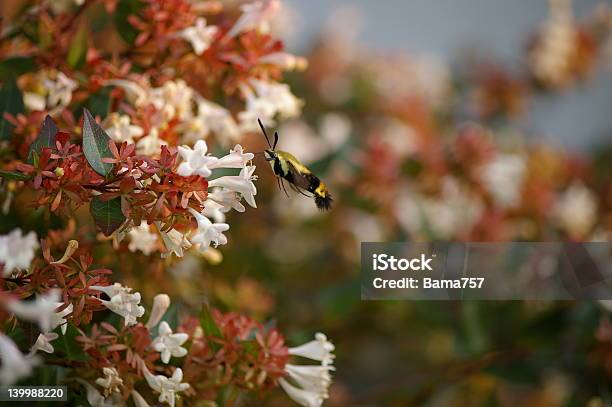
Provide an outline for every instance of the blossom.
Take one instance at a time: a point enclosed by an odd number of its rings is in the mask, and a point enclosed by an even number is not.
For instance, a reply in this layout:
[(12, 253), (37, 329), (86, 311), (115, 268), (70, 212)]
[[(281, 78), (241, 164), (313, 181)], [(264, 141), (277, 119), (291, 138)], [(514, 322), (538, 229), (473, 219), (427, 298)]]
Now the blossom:
[(260, 63), (275, 65), (284, 70), (304, 70), (308, 65), (306, 58), (296, 56), (285, 52), (274, 52), (261, 57), (259, 60)]
[(211, 243), (214, 243), (215, 247), (219, 245), (224, 245), (227, 243), (227, 239), (222, 232), (229, 230), (229, 225), (225, 223), (213, 223), (205, 216), (197, 212), (191, 208), (189, 208), (190, 211), (196, 219), (198, 226), (198, 228), (191, 240), (192, 243), (200, 245), (199, 250), (205, 250), (209, 247)]
[(153, 127), (147, 136), (140, 138), (136, 144), (136, 149), (139, 154), (148, 155), (153, 155), (158, 154), (160, 150), (162, 145), (166, 145), (167, 143), (159, 137), (159, 133), (157, 129)]
[(329, 341), (327, 339), (326, 335), (322, 333), (315, 333), (315, 339), (297, 347), (293, 347), (288, 350), (290, 355), (305, 357), (314, 360), (321, 361), (323, 366), (327, 366), (333, 364), (334, 357), (333, 352), (335, 348), (333, 344)]
[(32, 231), (23, 236), (21, 229), (14, 229), (7, 235), (0, 236), (0, 261), (3, 265), (3, 277), (9, 277), (14, 270), (20, 270), (29, 268), (35, 253), (39, 246), (36, 234)]
[(196, 55), (200, 55), (209, 48), (218, 30), (217, 26), (206, 26), (206, 19), (202, 18), (198, 18), (196, 21), (195, 26), (189, 27), (183, 30), (178, 35), (189, 42), (193, 48)]
[(243, 153), (243, 147), (238, 143), (230, 152), (229, 154), (220, 158), (214, 162), (209, 165), (209, 169), (222, 168), (243, 168), (250, 161), (254, 158), (254, 153)]
[(160, 234), (165, 247), (166, 251), (161, 254), (161, 258), (165, 258), (173, 254), (174, 254), (178, 257), (183, 257), (183, 250), (189, 249), (192, 245), (190, 241), (187, 239), (186, 235), (180, 232), (175, 229), (171, 229), (170, 231), (166, 232), (160, 230)]
[(59, 289), (52, 289), (41, 295), (37, 295), (35, 301), (22, 301), (16, 300), (8, 302), (7, 308), (19, 318), (32, 322), (36, 322), (39, 326), (40, 330), (44, 333), (54, 329), (62, 323), (66, 321), (63, 317), (67, 314), (66, 309), (60, 313), (56, 313), (56, 309), (64, 303), (58, 302), (62, 291)]
[(208, 165), (214, 164), (218, 159), (214, 157), (207, 155), (207, 146), (205, 140), (198, 140), (195, 144), (193, 150), (188, 146), (179, 146), (178, 149), (179, 154), (184, 161), (178, 167), (177, 172), (179, 175), (184, 176), (199, 175), (203, 177), (209, 177), (212, 173)]
[(30, 355), (35, 354), (39, 350), (50, 354), (54, 352), (54, 347), (50, 342), (58, 338), (60, 336), (56, 333), (52, 332), (46, 333), (40, 333), (34, 345), (30, 349)]
[(157, 250), (157, 243), (158, 241), (157, 234), (151, 232), (150, 224), (149, 226), (146, 221), (142, 221), (140, 225), (135, 227), (132, 227), (128, 233), (130, 240), (128, 247), (129, 250), (133, 252), (140, 251), (148, 256), (148, 255)]
[(331, 371), (335, 370), (332, 365), (334, 356), (332, 353), (334, 347), (332, 343), (328, 341), (326, 336), (321, 333), (317, 333), (314, 340), (295, 348), (289, 348), (289, 354), (304, 357), (315, 360), (320, 361), (321, 365), (305, 365), (285, 364), (285, 371), (294, 384), (290, 383), (287, 379), (282, 378), (278, 381), (281, 386), (291, 398), (299, 404), (306, 407), (319, 407), (328, 396), (328, 389), (331, 383)]
[(240, 172), (240, 174), (235, 176), (224, 176), (208, 181), (209, 188), (220, 187), (225, 188), (228, 190), (237, 192), (241, 194), (249, 205), (255, 208), (256, 206), (254, 197), (257, 192), (255, 185), (252, 181), (258, 179), (253, 174), (256, 168), (255, 166), (245, 166)]
[(526, 163), (524, 157), (518, 155), (508, 154), (499, 154), (493, 160), (482, 167), (481, 179), (485, 187), (491, 194), (496, 203), (504, 208), (515, 207), (520, 203), (521, 193), (522, 186), (526, 169)]
[(192, 115), (192, 103), (196, 93), (192, 88), (188, 86), (184, 80), (178, 80), (174, 81), (168, 80), (160, 87), (149, 89), (148, 99), (161, 115), (158, 119), (160, 125), (175, 118), (183, 120), (186, 119)]
[(204, 204), (205, 206), (211, 202), (215, 202), (221, 207), (219, 210), (220, 212), (225, 213), (232, 209), (236, 210), (238, 212), (244, 212), (246, 208), (242, 204), (239, 196), (236, 191), (226, 189), (217, 187), (218, 188), (212, 188), (208, 193), (207, 199)]
[(93, 407), (122, 407), (126, 405), (124, 401), (119, 393), (114, 393), (107, 399), (91, 384), (79, 378), (75, 378), (76, 381), (80, 383), (85, 387), (86, 391), (86, 395), (88, 403)]
[(181, 383), (183, 376), (182, 368), (176, 368), (172, 376), (168, 378), (162, 375), (153, 375), (143, 364), (143, 370), (145, 378), (150, 388), (159, 393), (160, 394), (158, 400), (160, 403), (167, 402), (172, 407), (174, 407), (175, 403), (176, 393), (187, 390), (190, 387), (188, 383)]
[(119, 375), (118, 371), (113, 367), (104, 367), (103, 370), (104, 377), (99, 378), (94, 382), (105, 389), (105, 395), (107, 396), (112, 393), (118, 392), (121, 390), (119, 389), (123, 384), (123, 379)]
[(147, 329), (151, 329), (157, 325), (169, 307), (170, 305), (170, 297), (166, 294), (157, 294), (154, 298), (153, 306), (150, 314), (149, 319), (146, 324)]
[(280, 8), (280, 0), (268, 0), (266, 1), (255, 1), (251, 3), (246, 3), (241, 6), (242, 14), (231, 29), (228, 31), (227, 36), (230, 38), (249, 30), (256, 29), (262, 32), (266, 32), (269, 31), (268, 21)]
[(29, 357), (23, 355), (15, 343), (7, 336), (0, 332), (0, 359), (2, 363), (0, 366), (0, 385), (7, 386), (12, 385), (21, 379), (29, 376), (32, 372), (33, 367), (39, 364), (40, 360), (38, 357), (33, 355)]
[(581, 183), (575, 182), (567, 188), (559, 198), (553, 209), (553, 215), (562, 228), (566, 230), (571, 237), (584, 237), (588, 234), (595, 223), (597, 218), (597, 202), (594, 193)]
[(242, 83), (240, 89), (246, 101), (246, 110), (237, 114), (245, 131), (253, 130), (257, 128), (257, 118), (265, 122), (270, 122), (277, 114), (284, 118), (299, 116), (303, 102), (292, 94), (288, 85), (276, 82), (256, 79), (249, 80), (250, 87)]
[(55, 80), (45, 79), (43, 82), (48, 92), (47, 99), (48, 107), (65, 107), (70, 104), (72, 97), (72, 93), (78, 86), (77, 82), (69, 78), (63, 72), (58, 72)]
[(111, 286), (91, 286), (90, 289), (91, 289), (103, 292), (110, 297), (110, 301), (100, 300), (102, 304), (112, 311), (124, 317), (124, 322), (126, 326), (137, 324), (137, 318), (142, 316), (145, 312), (144, 307), (138, 305), (141, 299), (140, 293), (136, 292), (132, 294), (132, 289), (128, 287), (123, 287), (120, 283), (116, 283)]
[(141, 127), (130, 123), (130, 117), (127, 115), (121, 115), (115, 112), (110, 114), (104, 122), (104, 128), (110, 138), (119, 143), (125, 142), (134, 143), (134, 138), (138, 138), (143, 135), (144, 131)]
[(174, 333), (166, 321), (162, 321), (159, 326), (158, 330), (159, 336), (153, 341), (152, 346), (156, 351), (161, 353), (161, 359), (163, 363), (169, 363), (171, 357), (184, 357), (187, 353), (187, 349), (180, 346), (188, 340), (188, 335), (185, 333)]

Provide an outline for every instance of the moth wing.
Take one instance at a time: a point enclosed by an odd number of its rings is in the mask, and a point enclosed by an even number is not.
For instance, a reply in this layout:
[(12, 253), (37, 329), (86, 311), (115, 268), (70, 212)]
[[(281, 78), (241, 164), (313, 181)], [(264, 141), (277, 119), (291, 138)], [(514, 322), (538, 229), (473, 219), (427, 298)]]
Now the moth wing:
[(292, 176), (292, 184), (298, 188), (308, 191), (313, 181), (313, 175), (309, 172), (305, 173), (296, 167), (291, 161), (287, 161), (289, 168), (289, 172)]

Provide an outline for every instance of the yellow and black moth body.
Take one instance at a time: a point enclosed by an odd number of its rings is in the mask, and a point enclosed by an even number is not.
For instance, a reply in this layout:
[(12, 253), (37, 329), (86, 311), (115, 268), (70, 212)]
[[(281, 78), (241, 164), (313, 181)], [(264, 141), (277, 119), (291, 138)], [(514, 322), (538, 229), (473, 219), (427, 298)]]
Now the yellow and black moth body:
[(290, 153), (283, 151), (266, 150), (265, 153), (266, 160), (270, 161), (271, 166), (274, 174), (288, 182), (291, 187), (299, 192), (304, 190), (313, 194), (316, 206), (322, 210), (329, 210), (333, 201), (332, 197), (324, 183), (296, 158)]

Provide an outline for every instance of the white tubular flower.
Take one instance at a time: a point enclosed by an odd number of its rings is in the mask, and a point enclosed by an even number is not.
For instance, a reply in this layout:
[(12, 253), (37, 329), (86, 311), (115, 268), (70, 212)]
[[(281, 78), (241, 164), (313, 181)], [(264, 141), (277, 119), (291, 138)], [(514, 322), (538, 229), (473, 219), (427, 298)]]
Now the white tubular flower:
[(198, 140), (195, 144), (193, 150), (188, 146), (179, 146), (178, 149), (179, 154), (184, 161), (178, 167), (177, 172), (179, 175), (184, 176), (198, 175), (202, 177), (209, 177), (212, 173), (209, 166), (214, 164), (218, 159), (214, 157), (207, 155), (207, 146), (205, 140)]
[(104, 376), (96, 379), (95, 383), (97, 384), (105, 389), (105, 395), (107, 396), (111, 394), (120, 392), (120, 388), (123, 384), (123, 379), (119, 375), (118, 371), (113, 367), (104, 367), (103, 372)]
[(60, 304), (59, 302), (61, 293), (61, 289), (52, 289), (45, 293), (37, 296), (34, 301), (21, 301), (17, 300), (8, 302), (7, 306), (8, 310), (15, 314), (19, 318), (32, 322), (36, 322), (43, 333), (48, 332), (56, 327), (63, 320), (61, 316), (57, 316), (55, 311)]
[(161, 293), (155, 296), (150, 316), (145, 326), (150, 330), (157, 325), (170, 306), (171, 301), (169, 295)]
[(292, 94), (288, 85), (281, 83), (269, 81), (253, 79), (249, 81), (251, 87), (247, 86), (243, 84), (240, 89), (246, 101), (246, 110), (238, 114), (243, 130), (248, 131), (253, 130), (257, 128), (257, 119), (259, 118), (266, 124), (274, 122), (272, 120), (277, 114), (284, 118), (299, 116), (303, 102)]
[(188, 86), (184, 80), (178, 80), (176, 81), (167, 81), (160, 87), (151, 89), (148, 96), (150, 101), (161, 114), (162, 121), (169, 121), (175, 118), (184, 120), (192, 116), (192, 104), (195, 92), (192, 88)]
[(244, 32), (255, 29), (265, 33), (269, 31), (269, 26), (268, 21), (277, 13), (280, 8), (280, 0), (268, 0), (266, 1), (255, 1), (251, 3), (247, 3), (241, 6), (242, 14), (231, 29), (228, 31), (227, 36), (231, 38)]
[(279, 379), (280, 384), (290, 397), (299, 404), (305, 407), (317, 407), (321, 406), (324, 400), (328, 398), (328, 390), (332, 380), (330, 372), (336, 369), (332, 366), (334, 357), (332, 353), (334, 347), (332, 343), (328, 341), (326, 336), (321, 333), (317, 333), (314, 340), (295, 348), (289, 348), (289, 354), (304, 357), (315, 360), (320, 361), (322, 365), (302, 365), (286, 364), (285, 371), (294, 384), (283, 378)]
[(299, 404), (305, 407), (319, 407), (323, 404), (324, 398), (319, 393), (302, 389), (291, 384), (287, 381), (284, 378), (279, 379), (279, 383), (285, 391), (289, 397)]
[(141, 298), (140, 293), (136, 292), (132, 294), (132, 289), (127, 287), (123, 287), (120, 283), (116, 283), (111, 286), (90, 286), (91, 289), (103, 292), (110, 297), (110, 301), (100, 300), (102, 304), (112, 311), (123, 317), (126, 326), (135, 325), (137, 322), (137, 318), (141, 317), (145, 312), (144, 307), (139, 305)]
[(189, 249), (192, 245), (185, 235), (175, 229), (171, 229), (170, 231), (166, 232), (160, 230), (160, 234), (165, 247), (166, 251), (161, 254), (161, 258), (165, 258), (174, 254), (179, 258), (183, 257), (184, 251), (185, 250)]
[(290, 355), (299, 356), (322, 362), (322, 366), (332, 365), (335, 357), (332, 352), (335, 348), (334, 346), (323, 333), (315, 333), (315, 339), (300, 346), (291, 348), (288, 349)]
[(146, 221), (142, 221), (140, 225), (132, 228), (128, 233), (130, 240), (128, 247), (128, 249), (132, 252), (140, 251), (148, 256), (157, 249), (158, 238), (156, 233), (151, 232), (150, 226)]
[(205, 205), (210, 201), (214, 201), (223, 207), (220, 211), (223, 213), (229, 212), (232, 208), (238, 212), (244, 212), (246, 208), (242, 204), (239, 195), (234, 191), (221, 188), (214, 188), (208, 195)]
[(93, 407), (125, 407), (125, 402), (118, 393), (114, 393), (107, 399), (92, 385), (84, 380), (77, 378), (75, 380), (80, 383), (85, 387), (86, 391), (86, 395), (88, 403)]
[(195, 26), (186, 28), (179, 33), (179, 36), (190, 43), (196, 55), (201, 55), (209, 48), (218, 30), (217, 26), (207, 26), (205, 18), (198, 18), (196, 21)]
[(220, 187), (224, 188), (228, 190), (237, 192), (241, 194), (249, 205), (256, 208), (256, 205), (254, 197), (256, 195), (257, 191), (253, 181), (257, 179), (253, 174), (256, 168), (255, 166), (245, 166), (237, 176), (223, 176), (208, 182), (209, 188)]
[(78, 84), (61, 72), (58, 72), (55, 81), (48, 79), (44, 80), (44, 86), (48, 89), (48, 94), (47, 98), (49, 107), (65, 107), (69, 105), (71, 101), (73, 91), (78, 88)]
[(234, 140), (239, 138), (241, 134), (237, 124), (228, 110), (219, 105), (199, 97), (197, 98), (198, 116), (203, 118), (205, 126), (219, 136), (225, 138)]
[(163, 363), (169, 363), (171, 357), (183, 357), (188, 353), (186, 348), (181, 347), (188, 339), (188, 334), (184, 333), (174, 333), (167, 322), (163, 321), (159, 324), (158, 333), (158, 337), (154, 339), (152, 346), (157, 352), (161, 353), (161, 359)]
[(238, 143), (230, 152), (229, 154), (225, 156), (220, 158), (209, 166), (210, 169), (223, 168), (242, 168), (246, 166), (246, 164), (254, 158), (254, 153), (243, 153), (243, 147)]
[(2, 362), (0, 366), (0, 385), (4, 386), (8, 386), (12, 385), (21, 379), (31, 375), (33, 367), (39, 364), (40, 360), (37, 356), (25, 357), (20, 351), (14, 342), (7, 336), (1, 333), (0, 334), (0, 359)]
[(521, 190), (526, 169), (526, 163), (524, 158), (518, 155), (508, 154), (499, 154), (492, 162), (485, 164), (481, 171), (481, 179), (485, 187), (491, 194), (496, 203), (504, 208), (509, 208), (514, 207), (520, 204)]
[(37, 351), (41, 351), (52, 354), (54, 351), (54, 347), (50, 342), (58, 338), (59, 337), (58, 333), (50, 332), (48, 333), (40, 333), (34, 345), (30, 349), (29, 355), (34, 355)]
[(214, 220), (215, 223), (224, 223), (226, 219), (225, 213), (226, 211), (224, 206), (212, 200), (208, 199), (204, 202), (204, 208), (202, 212), (203, 215)]
[(167, 402), (171, 407), (175, 406), (176, 393), (187, 390), (190, 386), (188, 383), (181, 383), (183, 376), (182, 368), (176, 368), (171, 378), (168, 378), (162, 375), (154, 375), (143, 365), (143, 370), (145, 378), (150, 388), (159, 394), (158, 402), (162, 403)]
[(284, 70), (303, 70), (307, 68), (308, 64), (305, 58), (296, 56), (288, 53), (282, 52), (274, 52), (259, 58), (259, 62), (263, 64), (269, 64), (274, 65)]
[(150, 407), (150, 406), (142, 396), (136, 390), (132, 390), (131, 393), (134, 404), (137, 407)]
[(216, 248), (219, 245), (224, 245), (227, 243), (227, 239), (223, 234), (223, 232), (229, 230), (229, 225), (225, 223), (212, 223), (207, 217), (191, 208), (188, 208), (197, 221), (198, 228), (195, 234), (191, 239), (191, 242), (195, 244), (199, 244), (199, 250), (204, 251), (213, 243)]
[(110, 138), (119, 143), (125, 142), (134, 143), (134, 138), (139, 138), (144, 134), (144, 130), (139, 126), (130, 124), (130, 117), (127, 115), (121, 115), (115, 112), (110, 114), (104, 122), (104, 128)]
[(21, 229), (14, 229), (7, 235), (0, 236), (0, 264), (3, 264), (3, 277), (10, 277), (14, 270), (21, 270), (29, 268), (34, 257), (35, 253), (39, 246), (37, 237), (35, 232), (30, 232), (24, 236)]
[[(72, 302), (68, 306), (61, 311), (53, 313), (51, 319), (51, 330), (54, 330), (56, 327), (61, 326), (61, 331), (63, 335), (65, 335), (68, 327), (67, 322), (66, 316), (72, 313), (74, 308)], [(63, 305), (63, 302), (58, 302), (54, 305), (56, 305), (56, 309)]]
[(159, 154), (162, 145), (166, 145), (168, 143), (160, 138), (158, 130), (153, 127), (147, 136), (140, 138), (136, 144), (136, 149), (139, 154), (148, 155), (154, 155)]

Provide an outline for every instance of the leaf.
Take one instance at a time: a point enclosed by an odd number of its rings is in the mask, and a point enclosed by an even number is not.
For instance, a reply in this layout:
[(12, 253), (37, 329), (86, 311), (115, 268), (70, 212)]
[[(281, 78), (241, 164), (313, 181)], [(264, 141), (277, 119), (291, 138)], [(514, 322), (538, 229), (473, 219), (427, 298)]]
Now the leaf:
[(34, 153), (40, 154), (43, 148), (55, 148), (56, 137), (58, 129), (55, 123), (51, 117), (47, 115), (42, 125), (41, 130), (38, 136), (32, 144), (31, 144), (28, 155), (28, 162), (31, 164), (34, 158)]
[(14, 116), (24, 111), (24, 106), (22, 96), (14, 78), (12, 78), (3, 84), (0, 90), (0, 140), (5, 140), (10, 138), (13, 126), (13, 125), (4, 118), (4, 113), (9, 113)]
[(100, 174), (105, 176), (109, 174), (113, 168), (113, 164), (109, 163), (105, 163), (101, 160), (105, 158), (113, 158), (112, 153), (109, 147), (110, 138), (102, 128), (96, 123), (94, 118), (88, 110), (84, 108), (83, 139), (83, 152), (88, 162), (95, 171)]
[(106, 87), (91, 95), (85, 102), (85, 104), (94, 116), (99, 116), (104, 117), (109, 114), (111, 102), (110, 93), (110, 88)]
[(121, 210), (121, 197), (119, 197), (106, 201), (101, 200), (100, 197), (95, 196), (90, 203), (90, 212), (96, 225), (102, 232), (105, 236), (109, 236), (123, 224), (126, 219)]
[(33, 71), (36, 67), (33, 58), (29, 57), (18, 56), (16, 57), (7, 58), (0, 62), (0, 80), (6, 80), (20, 76), (22, 74)]
[[(72, 324), (68, 323), (67, 326), (66, 334), (64, 335), (60, 333), (59, 338), (55, 341), (53, 343), (55, 350), (60, 352), (66, 355), (68, 360), (75, 361), (87, 361), (89, 358), (87, 354), (86, 354), (75, 338), (79, 336), (79, 332)], [(56, 329), (59, 331), (61, 328)]]
[(123, 40), (132, 45), (140, 32), (129, 22), (128, 16), (135, 15), (145, 6), (145, 3), (139, 0), (120, 0), (118, 3), (116, 8), (114, 21), (119, 35), (121, 36)]
[(220, 329), (217, 325), (213, 318), (208, 305), (204, 304), (200, 313), (200, 318), (199, 316), (201, 326), (207, 338), (213, 337), (217, 337), (221, 338), (222, 334)]
[(79, 29), (74, 38), (72, 39), (68, 53), (67, 58), (68, 65), (76, 69), (83, 67), (85, 65), (88, 46), (88, 33), (86, 24), (81, 24)]
[(25, 181), (30, 179), (30, 176), (19, 172), (9, 171), (0, 170), (0, 177), (11, 180)]

